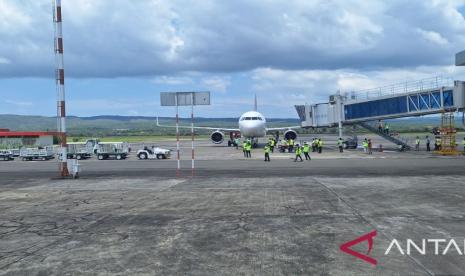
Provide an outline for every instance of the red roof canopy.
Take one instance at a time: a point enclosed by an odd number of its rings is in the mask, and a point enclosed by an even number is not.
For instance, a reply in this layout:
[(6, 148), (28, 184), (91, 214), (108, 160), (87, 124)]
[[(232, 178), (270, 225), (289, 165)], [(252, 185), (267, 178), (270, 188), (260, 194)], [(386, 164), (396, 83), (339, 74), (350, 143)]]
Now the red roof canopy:
[(6, 131), (0, 131), (0, 137), (28, 137), (47, 136), (57, 136), (61, 134), (58, 132), (24, 132)]

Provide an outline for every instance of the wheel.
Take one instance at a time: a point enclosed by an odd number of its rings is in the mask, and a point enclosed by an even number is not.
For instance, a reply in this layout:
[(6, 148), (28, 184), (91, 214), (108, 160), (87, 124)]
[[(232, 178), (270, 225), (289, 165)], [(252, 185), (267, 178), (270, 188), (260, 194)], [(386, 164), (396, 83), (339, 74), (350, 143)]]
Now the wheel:
[(101, 154), (98, 155), (98, 160), (104, 160), (104, 156)]
[(83, 157), (79, 154), (80, 155), (76, 155), (76, 159), (79, 160), (83, 159), (81, 158)]
[(167, 159), (166, 155), (163, 154), (162, 160), (163, 159)]
[(228, 141), (228, 147), (231, 147), (232, 144), (231, 141)]
[(119, 160), (123, 159), (122, 158), (122, 157), (119, 153), (117, 156), (116, 154), (116, 159)]
[(163, 159), (163, 154), (157, 154), (156, 157), (158, 159)]
[(139, 153), (138, 158), (144, 160), (142, 159), (147, 159), (147, 154), (142, 152), (143, 153)]

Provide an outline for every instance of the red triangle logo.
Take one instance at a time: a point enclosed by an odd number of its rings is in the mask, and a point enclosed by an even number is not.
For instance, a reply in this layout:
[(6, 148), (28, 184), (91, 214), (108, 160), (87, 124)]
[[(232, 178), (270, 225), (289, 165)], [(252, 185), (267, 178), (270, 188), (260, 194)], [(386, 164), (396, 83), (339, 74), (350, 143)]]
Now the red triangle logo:
[[(377, 231), (375, 230), (371, 232), (361, 236), (351, 241), (345, 243), (340, 246), (340, 250), (346, 253), (362, 260), (371, 264), (375, 265), (377, 264), (377, 260), (368, 256), (370, 253), (373, 247), (373, 238), (377, 235)], [(366, 254), (363, 254), (352, 249), (351, 248), (351, 247), (364, 241), (366, 240), (368, 243), (368, 250)]]

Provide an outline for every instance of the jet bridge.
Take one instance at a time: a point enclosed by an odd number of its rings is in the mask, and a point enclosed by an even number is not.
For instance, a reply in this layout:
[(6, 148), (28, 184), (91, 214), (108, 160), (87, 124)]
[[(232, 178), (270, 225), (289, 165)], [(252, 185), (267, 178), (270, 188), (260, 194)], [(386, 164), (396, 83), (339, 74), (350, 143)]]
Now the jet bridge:
[(300, 105), (295, 107), (300, 118), (302, 127), (306, 128), (313, 127), (328, 127), (355, 124), (371, 121), (424, 115), (440, 113), (450, 111), (465, 111), (465, 82), (461, 81), (454, 81), (449, 78), (436, 77), (413, 82), (408, 82), (372, 89), (331, 95), (328, 102), (324, 103), (305, 105)]

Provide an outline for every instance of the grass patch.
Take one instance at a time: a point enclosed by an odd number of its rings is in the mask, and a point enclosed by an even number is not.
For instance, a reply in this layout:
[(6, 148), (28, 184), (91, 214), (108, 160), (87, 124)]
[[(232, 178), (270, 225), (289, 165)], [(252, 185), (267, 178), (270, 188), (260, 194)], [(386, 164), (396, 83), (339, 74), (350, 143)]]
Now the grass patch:
[[(103, 142), (125, 142), (134, 143), (151, 142), (171, 140), (174, 141), (176, 140), (176, 136), (167, 135), (163, 136), (155, 135), (148, 135), (144, 136), (109, 136), (98, 138)], [(67, 141), (74, 142), (84, 142), (88, 139), (92, 139), (94, 137), (81, 137), (69, 136)], [(195, 139), (207, 139), (210, 137), (206, 135), (202, 135), (198, 136), (195, 136)], [(189, 136), (181, 136), (180, 139), (183, 140), (189, 140), (192, 138)]]

